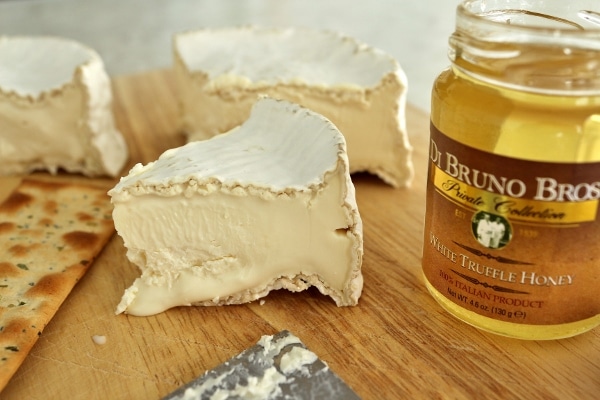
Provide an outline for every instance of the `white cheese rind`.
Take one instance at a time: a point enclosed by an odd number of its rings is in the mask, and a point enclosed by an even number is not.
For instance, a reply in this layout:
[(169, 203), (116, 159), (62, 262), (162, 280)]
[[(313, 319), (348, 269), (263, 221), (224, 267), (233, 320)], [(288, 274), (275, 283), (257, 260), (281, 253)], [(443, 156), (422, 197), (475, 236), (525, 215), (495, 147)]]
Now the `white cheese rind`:
[(114, 206), (113, 219), (127, 249), (127, 256), (143, 273), (125, 293), (116, 311), (139, 315), (155, 314), (179, 305), (212, 305), (245, 303), (265, 296), (272, 290), (283, 289), (298, 291), (314, 286), (334, 299), (337, 305), (356, 305), (362, 290), (362, 225), (349, 172), (344, 138), (333, 124), (320, 115), (291, 103), (265, 98), (256, 103), (250, 118), (240, 127), (206, 141), (194, 142), (166, 152), (156, 161), (144, 166), (138, 164), (110, 192)]
[(127, 146), (120, 132), (116, 129), (112, 112), (112, 92), (110, 80), (104, 69), (103, 62), (97, 53), (79, 43), (66, 39), (50, 37), (0, 37), (0, 174), (23, 174), (42, 169), (55, 173), (60, 167), (69, 172), (93, 176), (108, 175), (117, 177), (128, 157)]
[(408, 186), (413, 178), (412, 150), (408, 140), (405, 115), (407, 78), (395, 59), (381, 51), (335, 33), (305, 29), (273, 29), (246, 27), (214, 30), (209, 29), (180, 33), (174, 37), (174, 67), (179, 96), (181, 128), (188, 136), (188, 141), (203, 140), (231, 129), (246, 120), (257, 97), (262, 94), (298, 103), (323, 115), (333, 122), (345, 136), (351, 172), (365, 171), (376, 174), (386, 182), (396, 187)]

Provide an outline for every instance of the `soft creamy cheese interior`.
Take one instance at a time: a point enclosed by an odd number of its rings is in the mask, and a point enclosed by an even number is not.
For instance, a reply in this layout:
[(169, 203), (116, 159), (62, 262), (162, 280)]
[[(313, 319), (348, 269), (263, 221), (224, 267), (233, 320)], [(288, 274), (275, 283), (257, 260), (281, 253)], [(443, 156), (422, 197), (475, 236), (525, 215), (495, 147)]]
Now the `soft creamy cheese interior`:
[(249, 27), (245, 28), (191, 31), (176, 35), (174, 40), (175, 70), (178, 86), (182, 129), (187, 133), (189, 141), (206, 139), (229, 130), (246, 120), (257, 97), (262, 94), (295, 102), (315, 111), (330, 119), (346, 137), (351, 172), (366, 171), (376, 174), (395, 187), (407, 186), (412, 178), (411, 149), (405, 127), (406, 76), (394, 58), (381, 51), (334, 33), (304, 29), (270, 29)]
[(125, 142), (115, 126), (112, 110), (112, 93), (109, 79), (99, 56), (92, 50), (76, 42), (60, 38), (44, 37), (0, 37), (0, 174), (24, 174), (37, 169), (46, 169), (55, 173), (60, 167), (70, 172), (79, 172), (89, 176), (106, 175), (117, 176), (127, 159), (127, 150)]
[(362, 226), (349, 173), (344, 138), (334, 126), (322, 116), (287, 102), (263, 98), (254, 107), (251, 117), (240, 127), (206, 141), (194, 142), (166, 152), (156, 161), (145, 166), (137, 165), (110, 193), (114, 206), (113, 217), (117, 231), (123, 237), (129, 259), (141, 268), (142, 274), (125, 293), (117, 311), (138, 315), (155, 314), (175, 306), (198, 304), (204, 305), (244, 303), (265, 296), (273, 289), (303, 290), (311, 286), (332, 297), (338, 305), (356, 305), (362, 289)]

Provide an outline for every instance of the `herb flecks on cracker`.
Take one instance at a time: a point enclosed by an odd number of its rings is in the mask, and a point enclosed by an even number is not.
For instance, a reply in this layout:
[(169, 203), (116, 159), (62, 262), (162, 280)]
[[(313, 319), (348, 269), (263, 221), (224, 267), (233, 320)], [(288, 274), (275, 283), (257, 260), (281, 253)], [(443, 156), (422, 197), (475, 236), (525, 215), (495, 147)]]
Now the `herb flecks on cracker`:
[(91, 186), (62, 183), (44, 182), (26, 178), (0, 206), (0, 392), (18, 368), (48, 323), (74, 286), (82, 277), (114, 232), (113, 219), (105, 217), (111, 214), (112, 207), (105, 189)]

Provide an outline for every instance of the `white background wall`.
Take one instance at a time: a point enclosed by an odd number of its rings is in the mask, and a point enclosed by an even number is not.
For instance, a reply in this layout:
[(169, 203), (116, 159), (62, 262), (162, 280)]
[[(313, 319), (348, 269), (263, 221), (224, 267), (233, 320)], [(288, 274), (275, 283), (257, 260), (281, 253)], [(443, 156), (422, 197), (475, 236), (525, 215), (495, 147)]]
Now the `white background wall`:
[(447, 40), (454, 28), (455, 9), (460, 0), (0, 0), (0, 35), (28, 35), (35, 34), (58, 35), (78, 40), (97, 50), (103, 58), (109, 73), (113, 75), (171, 66), (171, 38), (173, 33), (196, 28), (246, 25), (250, 24), (268, 26), (300, 26), (336, 30), (387, 52), (398, 60), (407, 74), (409, 82), (409, 101), (427, 111), (429, 107), (431, 85), (437, 74), (448, 65), (447, 55)]

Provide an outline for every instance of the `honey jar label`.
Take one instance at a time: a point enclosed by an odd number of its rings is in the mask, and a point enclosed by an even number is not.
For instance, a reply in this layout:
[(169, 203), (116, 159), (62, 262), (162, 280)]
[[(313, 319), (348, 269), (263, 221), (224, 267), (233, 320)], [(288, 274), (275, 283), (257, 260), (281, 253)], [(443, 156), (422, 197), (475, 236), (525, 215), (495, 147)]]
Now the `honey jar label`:
[(537, 325), (553, 325), (579, 321), (600, 314), (600, 224), (598, 220), (598, 206), (600, 202), (600, 163), (551, 163), (509, 158), (469, 147), (446, 136), (432, 124), (430, 140), (423, 268), (425, 276), (431, 285), (452, 302), (463, 308), (491, 318), (508, 322)]

